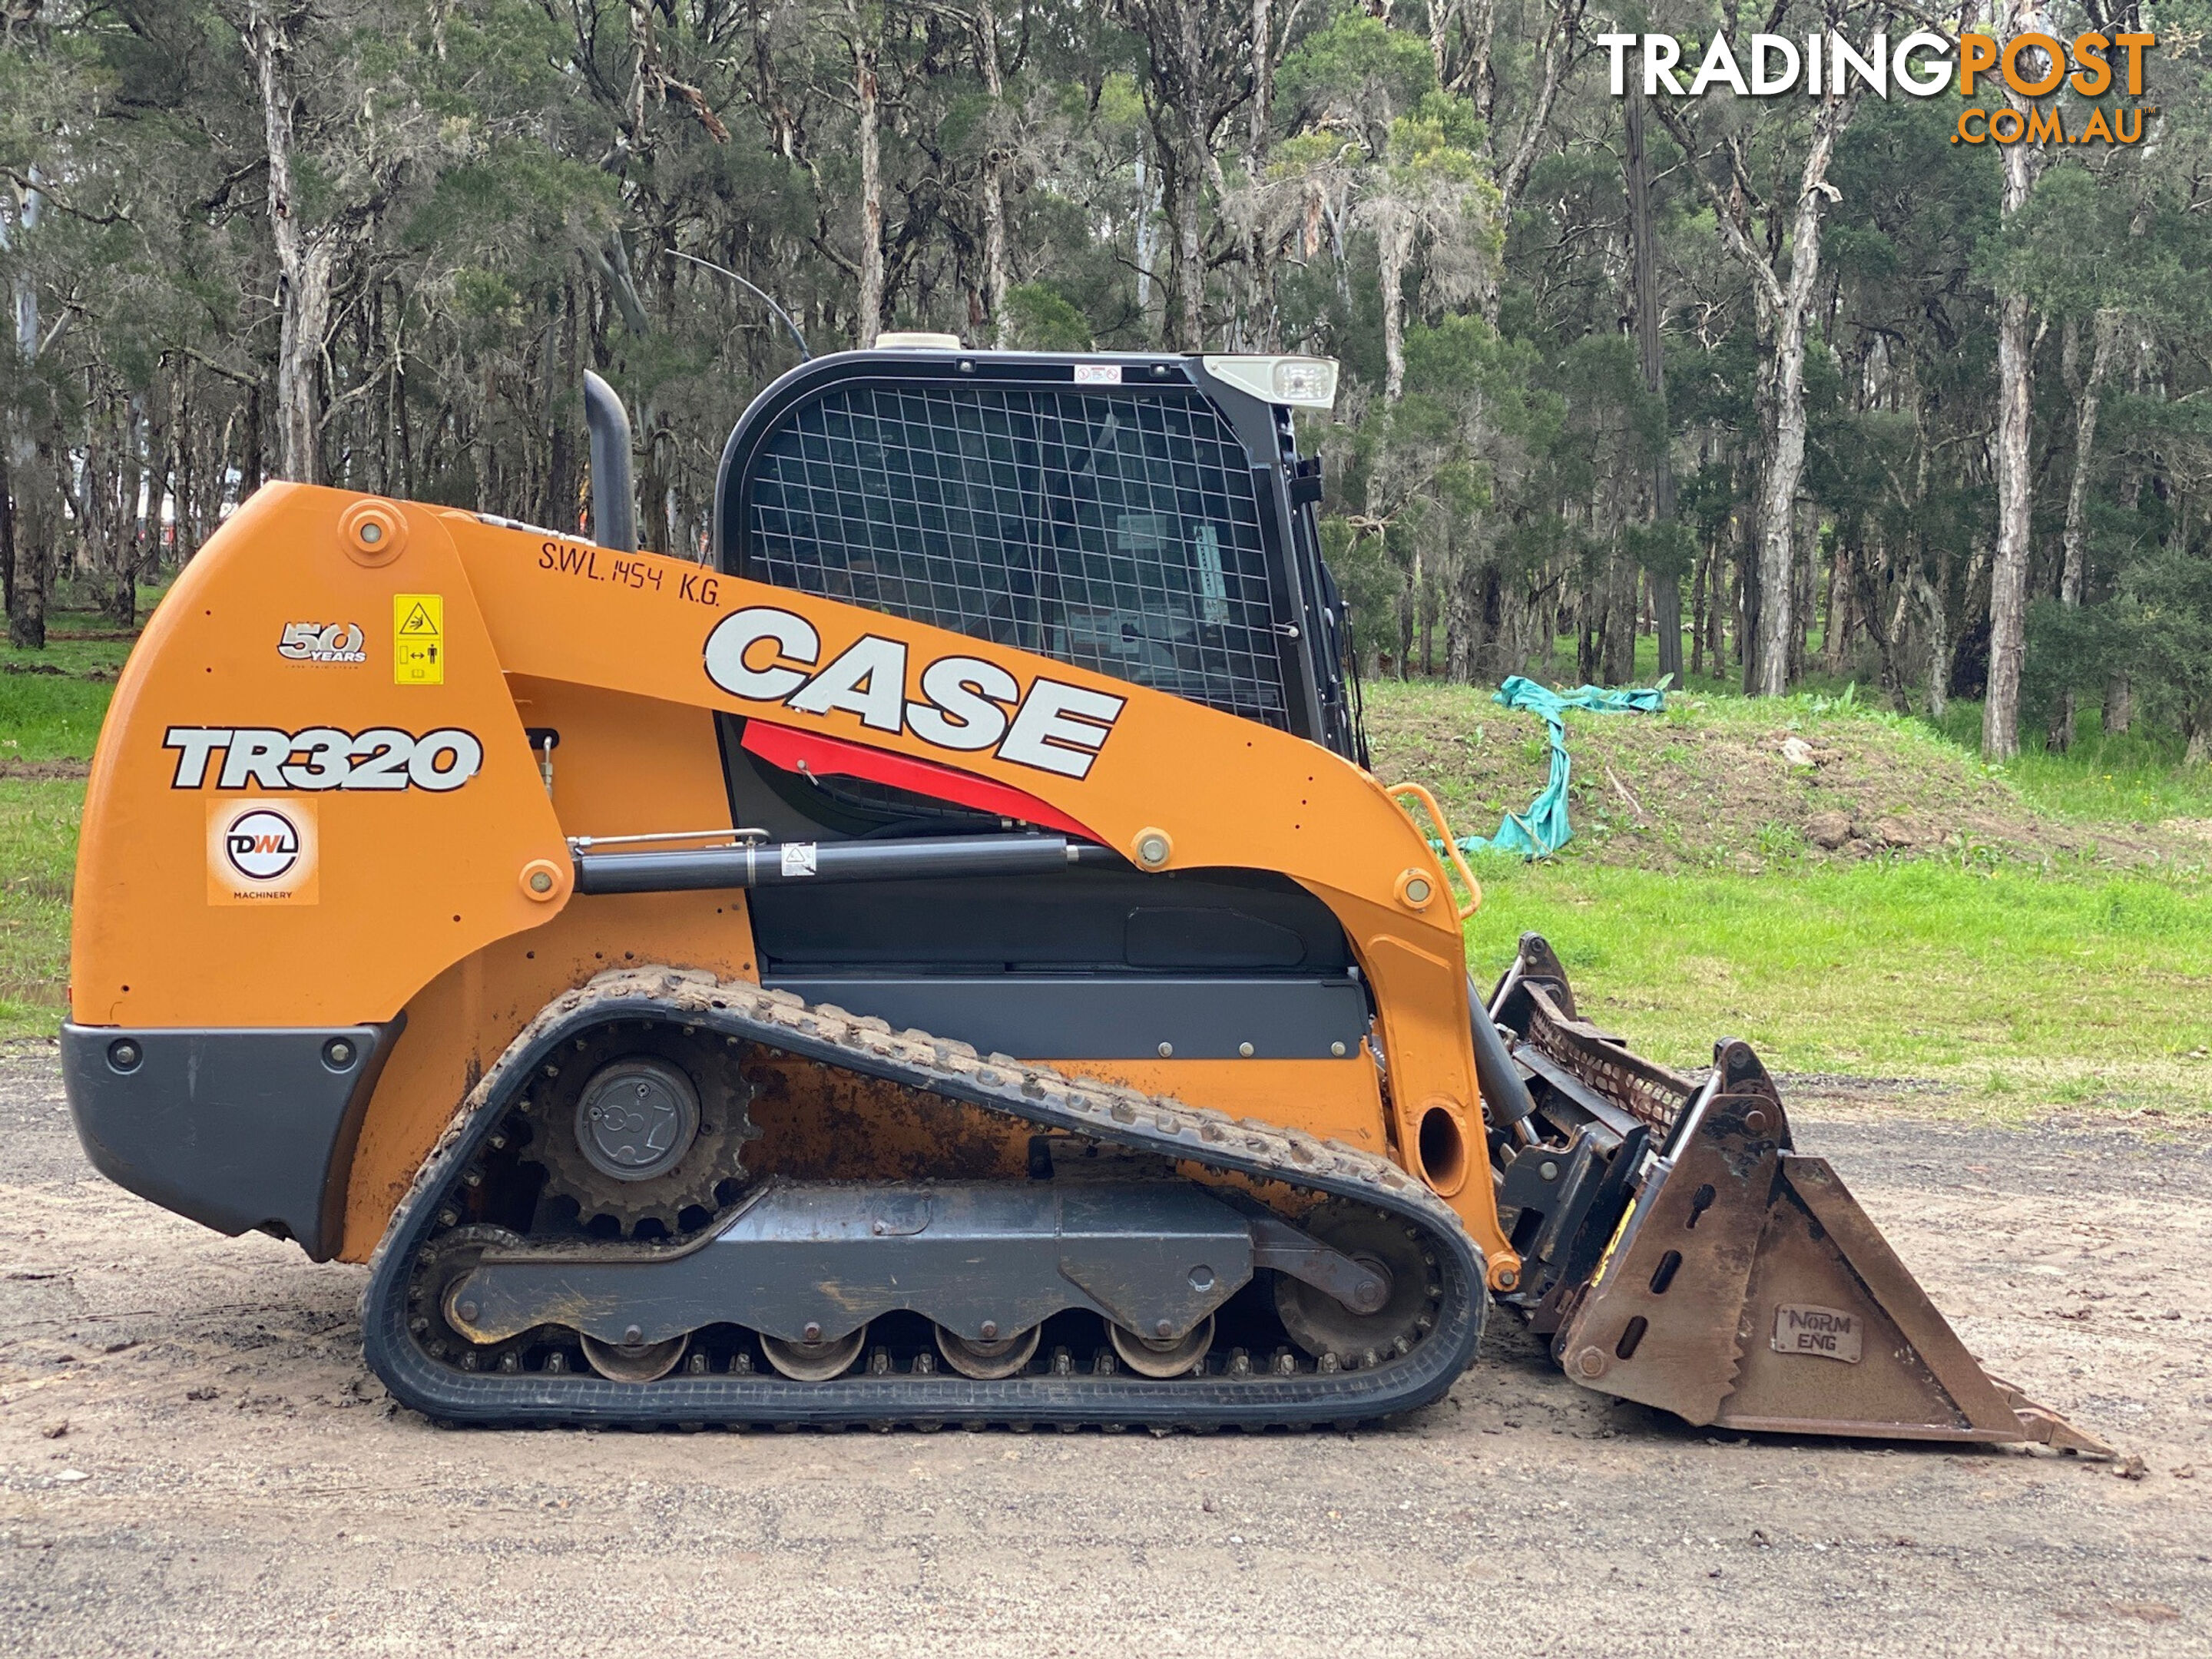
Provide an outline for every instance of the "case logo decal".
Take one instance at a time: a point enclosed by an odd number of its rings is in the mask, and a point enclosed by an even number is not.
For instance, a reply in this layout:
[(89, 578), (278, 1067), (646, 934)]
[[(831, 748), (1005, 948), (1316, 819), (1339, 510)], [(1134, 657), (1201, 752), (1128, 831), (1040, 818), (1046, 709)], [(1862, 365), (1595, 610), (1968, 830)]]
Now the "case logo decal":
[(277, 649), (279, 655), (289, 660), (325, 663), (361, 664), (367, 661), (364, 633), (358, 623), (324, 623), (306, 622), (285, 623)]
[(311, 801), (248, 798), (210, 800), (208, 811), (207, 896), (210, 905), (313, 905), (319, 901), (319, 853), (315, 805)]
[(956, 653), (931, 660), (919, 672), (919, 697), (908, 697), (908, 651), (904, 642), (866, 634), (824, 666), (818, 632), (805, 618), (776, 607), (756, 606), (732, 613), (716, 624), (705, 642), (704, 671), (715, 686), (744, 701), (773, 703), (805, 714), (850, 713), (872, 731), (909, 734), (934, 747), (964, 754), (988, 750), (1000, 760), (1076, 779), (1085, 779), (1114, 728), (1126, 699), (1039, 676), (1024, 693), (1012, 672), (989, 659)]
[(371, 728), (356, 733), (319, 726), (291, 732), (280, 729), (171, 726), (165, 732), (163, 746), (178, 753), (171, 788), (186, 790), (212, 787), (223, 791), (398, 791), (414, 788), (444, 793), (459, 788), (481, 769), (483, 745), (471, 732), (446, 727), (418, 736), (395, 728)]

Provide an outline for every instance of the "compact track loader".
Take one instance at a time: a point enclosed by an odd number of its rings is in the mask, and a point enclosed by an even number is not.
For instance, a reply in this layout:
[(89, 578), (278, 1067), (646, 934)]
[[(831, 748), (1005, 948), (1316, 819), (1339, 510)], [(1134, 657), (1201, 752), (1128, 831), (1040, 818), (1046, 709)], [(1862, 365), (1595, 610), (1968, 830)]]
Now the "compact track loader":
[(1432, 799), (1371, 776), (1292, 409), (1328, 406), (1335, 366), (1313, 358), (982, 353), (914, 345), (811, 360), (764, 392), (727, 441), (707, 563), (637, 552), (621, 406), (592, 385), (596, 540), (448, 508), (285, 484), (258, 491), (183, 572), (128, 662), (98, 748), (83, 820), (65, 1077), (87, 1152), (114, 1181), (226, 1234), (254, 1227), (371, 1269), (362, 1305), (368, 1360), (400, 1401), (448, 1423), (1025, 1424), (1260, 1427), (1360, 1421), (1432, 1401), (1474, 1358), (1493, 1301), (1548, 1335), (1567, 1374), (1590, 1387), (1730, 1429), (2094, 1446), (1978, 1367), (1822, 1160), (1797, 1154), (1772, 1079), (1741, 1042), (1694, 1079), (1656, 1066), (1585, 1020), (1551, 950), (1533, 934), (1488, 998), (1470, 982), (1462, 922), (1480, 897)]

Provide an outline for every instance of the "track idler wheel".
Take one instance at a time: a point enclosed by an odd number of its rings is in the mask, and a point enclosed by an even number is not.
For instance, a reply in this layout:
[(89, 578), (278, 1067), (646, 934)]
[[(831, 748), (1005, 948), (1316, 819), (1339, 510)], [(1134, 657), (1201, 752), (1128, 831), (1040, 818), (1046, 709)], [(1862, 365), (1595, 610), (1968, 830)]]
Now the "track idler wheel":
[(474, 1308), (451, 1306), (451, 1297), (487, 1252), (520, 1247), (520, 1237), (506, 1229), (485, 1224), (470, 1224), (447, 1233), (422, 1255), (409, 1294), (410, 1330), (426, 1353), (467, 1370), (493, 1370), (501, 1358), (514, 1349), (511, 1343), (481, 1344), (459, 1328), (474, 1316)]
[(864, 1351), (868, 1328), (865, 1324), (842, 1338), (809, 1341), (784, 1340), (764, 1335), (761, 1338), (762, 1347), (771, 1365), (781, 1375), (794, 1381), (811, 1382), (830, 1381), (848, 1370)]
[(1122, 1362), (1138, 1374), (1158, 1379), (1173, 1378), (1188, 1373), (1212, 1347), (1215, 1328), (1214, 1316), (1209, 1314), (1182, 1338), (1146, 1339), (1118, 1325), (1109, 1325), (1110, 1342)]
[(1304, 1229), (1314, 1237), (1382, 1276), (1390, 1287), (1389, 1297), (1375, 1313), (1358, 1314), (1323, 1291), (1286, 1274), (1279, 1274), (1275, 1296), (1278, 1314), (1290, 1336), (1326, 1369), (1371, 1367), (1407, 1353), (1433, 1327), (1442, 1291), (1432, 1254), (1424, 1248), (1415, 1230), (1371, 1208), (1339, 1202), (1324, 1206), (1308, 1218)]

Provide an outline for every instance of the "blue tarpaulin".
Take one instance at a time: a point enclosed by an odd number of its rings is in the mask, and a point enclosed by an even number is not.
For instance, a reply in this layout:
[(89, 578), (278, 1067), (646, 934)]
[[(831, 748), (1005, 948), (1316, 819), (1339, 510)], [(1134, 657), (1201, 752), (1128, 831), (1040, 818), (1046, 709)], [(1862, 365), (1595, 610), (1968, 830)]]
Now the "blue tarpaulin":
[(1523, 815), (1508, 811), (1492, 837), (1464, 836), (1456, 843), (1462, 851), (1514, 853), (1530, 859), (1549, 855), (1571, 839), (1567, 799), (1571, 771), (1563, 712), (1571, 706), (1596, 712), (1659, 712), (1663, 707), (1664, 685), (1645, 689), (1610, 690), (1586, 684), (1567, 693), (1555, 692), (1521, 676), (1507, 678), (1492, 699), (1508, 708), (1537, 713), (1547, 722), (1550, 738), (1549, 780)]

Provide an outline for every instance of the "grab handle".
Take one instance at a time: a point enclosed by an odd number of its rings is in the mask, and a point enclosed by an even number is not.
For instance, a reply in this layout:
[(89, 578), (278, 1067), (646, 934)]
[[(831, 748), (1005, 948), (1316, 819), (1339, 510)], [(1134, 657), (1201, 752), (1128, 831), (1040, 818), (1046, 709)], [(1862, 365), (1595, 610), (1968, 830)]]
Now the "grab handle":
[(1440, 836), (1451, 868), (1456, 872), (1470, 897), (1457, 911), (1457, 919), (1463, 921), (1476, 913), (1482, 902), (1481, 888), (1457, 846), (1443, 810), (1425, 786), (1410, 781), (1388, 787), (1386, 793), (1395, 801), (1401, 796), (1412, 796), (1428, 812)]

